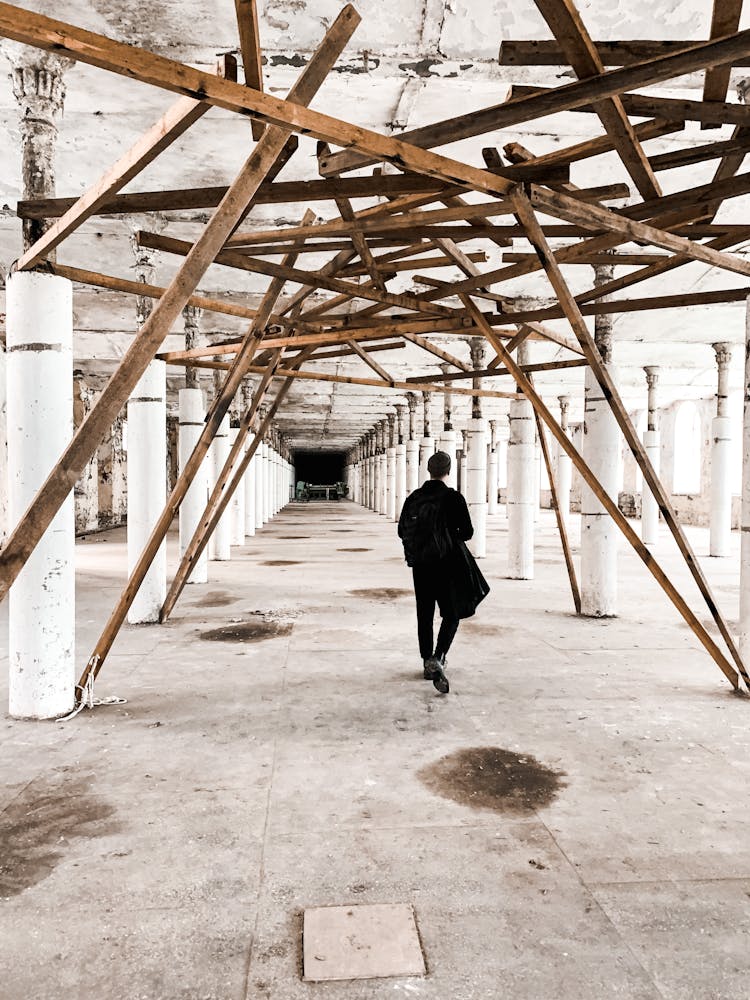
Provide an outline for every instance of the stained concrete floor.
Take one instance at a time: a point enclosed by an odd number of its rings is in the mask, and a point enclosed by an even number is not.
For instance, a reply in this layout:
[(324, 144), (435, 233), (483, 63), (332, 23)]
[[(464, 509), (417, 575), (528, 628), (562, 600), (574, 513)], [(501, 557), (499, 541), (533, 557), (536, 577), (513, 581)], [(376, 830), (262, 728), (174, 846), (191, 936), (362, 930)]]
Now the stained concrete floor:
[[(411, 583), (392, 524), (349, 503), (290, 506), (225, 564), (212, 564), (210, 585), (188, 587), (168, 626), (126, 627), (103, 670), (96, 694), (127, 697), (127, 705), (95, 708), (64, 724), (1, 720), (0, 996), (5, 1000), (210, 1000), (417, 997), (439, 1000), (602, 1000), (746, 1000), (750, 969), (750, 700), (738, 698), (633, 555), (621, 552), (621, 617), (607, 622), (575, 619), (551, 516), (541, 515), (534, 583), (503, 580), (506, 521), (494, 516), (484, 571), (494, 589), (475, 619), (463, 624), (450, 659), (451, 695), (442, 698), (418, 675)], [(428, 977), (311, 985), (301, 980), (301, 914), (310, 905), (403, 902), (415, 907)], [(79, 543), (78, 660), (82, 666), (122, 583), (125, 559), (124, 534), (116, 531)], [(736, 617), (737, 557), (704, 562), (727, 615)], [(691, 530), (698, 554), (706, 552), (707, 532)], [(678, 564), (665, 537), (658, 550), (672, 568)], [(229, 627), (229, 641), (201, 637)]]

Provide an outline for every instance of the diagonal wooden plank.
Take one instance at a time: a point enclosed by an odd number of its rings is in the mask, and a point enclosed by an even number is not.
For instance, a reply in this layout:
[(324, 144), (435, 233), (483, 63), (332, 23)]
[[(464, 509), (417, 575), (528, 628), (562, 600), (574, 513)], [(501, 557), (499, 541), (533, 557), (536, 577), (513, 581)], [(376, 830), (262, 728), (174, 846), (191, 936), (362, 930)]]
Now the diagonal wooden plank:
[[(527, 230), (531, 242), (543, 262), (544, 269), (605, 397), (608, 401), (625, 440), (642, 472), (645, 483), (652, 492), (667, 525), (741, 675), (750, 689), (750, 679), (736, 645), (714, 598), (707, 580), (677, 517), (669, 497), (653, 467), (628, 414), (610, 373), (603, 362), (592, 337), (542, 232), (530, 201), (521, 191), (512, 194), (519, 221)], [(691, 626), (708, 650), (704, 628), (696, 629), (697, 619)], [(712, 653), (717, 664), (727, 673), (721, 659)]]
[[(104, 390), (6, 542), (0, 565), (0, 600), (4, 597), (54, 517), (153, 357), (260, 184), (284, 148), (289, 132), (282, 128), (268, 129), (253, 151), (169, 286), (140, 330)], [(346, 7), (334, 23), (289, 94), (290, 102), (308, 103), (317, 91), (359, 22), (359, 18), (351, 7)]]
[(372, 358), (368, 354), (355, 340), (349, 340), (347, 343), (367, 366), (371, 368), (387, 385), (393, 387), (394, 381), (392, 377)]
[[(584, 79), (599, 75), (604, 72), (604, 67), (594, 44), (572, 0), (533, 0), (552, 31), (579, 79)], [(644, 199), (658, 197), (661, 193), (660, 186), (618, 97), (613, 97), (595, 104), (596, 111), (622, 162)]]
[[(157, 86), (191, 96), (245, 115), (255, 115), (272, 124), (354, 150), (375, 162), (384, 160), (418, 173), (438, 177), (450, 184), (462, 184), (498, 196), (506, 194), (510, 186), (504, 179), (418, 147), (414, 133), (403, 134), (411, 141), (398, 140), (294, 104), (211, 75), (165, 57), (5, 3), (0, 3), (0, 35)], [(568, 110), (620, 94), (634, 87), (653, 84), (711, 65), (725, 64), (750, 53), (750, 30), (720, 40), (695, 44), (681, 52), (572, 83), (553, 91), (444, 122), (443, 143), (560, 111)], [(439, 145), (442, 138), (434, 139), (434, 125), (431, 134), (420, 138), (427, 145)]]
[[(744, 0), (714, 0), (713, 4), (710, 34), (710, 39), (716, 39), (734, 33), (738, 30)], [(706, 73), (703, 94), (703, 101), (725, 101), (730, 80), (731, 66), (710, 67)]]
[(472, 301), (467, 296), (467, 310), (475, 317), (477, 324), (491, 345), (502, 358), (518, 386), (531, 403), (535, 411), (572, 461), (574, 466), (599, 501), (603, 505), (627, 540), (711, 656), (735, 689), (739, 686), (737, 673), (676, 588), (653, 555), (643, 543), (615, 502), (601, 485), (581, 455), (555, 419), (530, 381), (488, 324)]
[[(604, 66), (609, 67), (628, 66), (665, 55), (683, 51), (691, 42), (684, 40), (624, 39), (610, 39), (608, 40), (597, 40), (593, 43)], [(544, 39), (542, 40), (503, 40), (500, 46), (499, 65), (530, 66), (566, 66), (566, 56), (557, 41)], [(735, 62), (734, 66), (750, 66), (750, 59), (742, 59)]]
[[(77, 229), (104, 204), (141, 172), (178, 138), (182, 135), (211, 108), (210, 104), (184, 97), (177, 100), (167, 112), (145, 133), (52, 225), (42, 235), (20, 258), (16, 265), (16, 270), (29, 270), (46, 257), (69, 235)], [(219, 68), (229, 78), (233, 71), (232, 60), (227, 57)]]
[[(235, 0), (235, 9), (240, 41), (240, 49), (242, 57), (245, 85), (259, 91), (263, 91), (262, 66), (262, 60), (257, 7), (256, 0)], [(251, 126), (253, 139), (257, 141), (262, 137), (265, 127), (262, 122), (252, 119)]]

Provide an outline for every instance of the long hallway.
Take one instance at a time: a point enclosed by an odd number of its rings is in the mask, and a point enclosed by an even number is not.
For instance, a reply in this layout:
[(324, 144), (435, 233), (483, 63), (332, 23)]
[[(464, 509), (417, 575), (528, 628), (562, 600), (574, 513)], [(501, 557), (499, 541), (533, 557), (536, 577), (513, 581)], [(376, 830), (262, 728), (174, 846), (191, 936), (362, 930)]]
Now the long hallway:
[[(97, 697), (122, 696), (126, 704), (104, 705), (64, 723), (2, 722), (2, 840), (0, 965), (7, 971), (0, 993), (13, 998), (220, 1000), (417, 996), (446, 1000), (555, 1000), (605, 997), (738, 1000), (747, 996), (750, 850), (748, 735), (746, 702), (735, 695), (632, 554), (620, 553), (621, 617), (613, 620), (575, 619), (552, 515), (543, 511), (537, 534), (535, 582), (504, 580), (506, 521), (501, 513), (490, 518), (485, 573), (493, 590), (474, 619), (463, 623), (449, 659), (452, 694), (442, 698), (420, 675), (410, 577), (393, 524), (348, 502), (291, 504), (228, 562), (211, 562), (211, 583), (187, 588), (168, 626), (125, 627), (96, 685)], [(305, 907), (402, 902), (414, 906), (428, 976), (312, 985), (301, 980), (301, 918)], [(78, 543), (78, 661), (82, 666), (125, 577), (125, 534), (114, 530)], [(730, 617), (736, 615), (736, 556), (704, 563)], [(707, 530), (689, 529), (700, 555), (707, 544)], [(678, 581), (686, 575), (665, 555)]]

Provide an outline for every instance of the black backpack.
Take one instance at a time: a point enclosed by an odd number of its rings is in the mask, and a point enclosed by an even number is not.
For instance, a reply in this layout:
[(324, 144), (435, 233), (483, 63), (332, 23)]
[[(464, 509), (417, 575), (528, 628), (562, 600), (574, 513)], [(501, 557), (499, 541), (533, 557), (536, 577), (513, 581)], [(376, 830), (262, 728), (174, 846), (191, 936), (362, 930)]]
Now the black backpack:
[(424, 493), (418, 490), (407, 500), (402, 519), (401, 533), (407, 565), (412, 566), (438, 562), (447, 557), (454, 549), (453, 540), (447, 524), (443, 493)]

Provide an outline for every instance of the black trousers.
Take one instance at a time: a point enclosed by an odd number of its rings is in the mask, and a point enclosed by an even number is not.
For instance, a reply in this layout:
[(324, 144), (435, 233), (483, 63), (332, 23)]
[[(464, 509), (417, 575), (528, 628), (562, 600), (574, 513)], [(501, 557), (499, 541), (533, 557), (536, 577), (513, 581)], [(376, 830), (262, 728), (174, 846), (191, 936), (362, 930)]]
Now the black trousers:
[[(416, 602), (418, 635), (420, 654), (423, 660), (434, 656), (444, 657), (449, 650), (459, 625), (459, 619), (452, 614), (447, 598), (445, 584), (445, 571), (438, 566), (413, 566), (413, 576)], [(433, 646), (433, 624), (436, 603), (440, 609), (441, 621), (437, 639), (437, 645)]]

